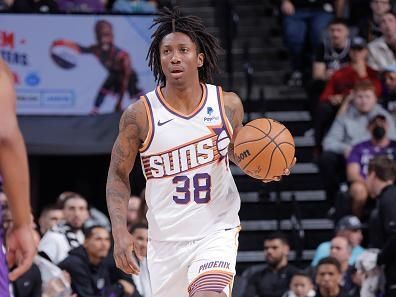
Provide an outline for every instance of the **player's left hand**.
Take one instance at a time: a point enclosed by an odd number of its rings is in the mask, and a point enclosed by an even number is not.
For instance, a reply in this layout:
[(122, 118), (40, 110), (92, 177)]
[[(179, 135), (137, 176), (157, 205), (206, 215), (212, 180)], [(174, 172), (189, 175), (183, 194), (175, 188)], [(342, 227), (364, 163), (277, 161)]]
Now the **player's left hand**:
[(7, 247), (7, 252), (6, 254), (9, 267), (17, 267), (9, 273), (9, 278), (11, 281), (15, 281), (31, 267), (34, 257), (36, 253), (36, 249), (34, 244), (32, 244), (33, 240), (32, 228), (29, 224), (17, 227), (12, 227), (7, 233), (6, 245)]
[(271, 179), (263, 179), (262, 182), (267, 183), (275, 181), (277, 182), (281, 180), (283, 175), (289, 176), (291, 172), (292, 167), (293, 168), (297, 161), (296, 156), (293, 160), (292, 164), (287, 168), (284, 171), (282, 176), (277, 176), (276, 176)]

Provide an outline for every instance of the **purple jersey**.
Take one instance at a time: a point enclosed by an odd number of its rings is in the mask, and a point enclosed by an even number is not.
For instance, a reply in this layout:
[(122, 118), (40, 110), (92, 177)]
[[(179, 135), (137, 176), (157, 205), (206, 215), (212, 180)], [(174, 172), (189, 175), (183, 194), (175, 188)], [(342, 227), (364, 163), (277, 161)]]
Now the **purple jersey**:
[(360, 164), (360, 174), (363, 178), (367, 177), (369, 161), (376, 156), (382, 155), (386, 155), (388, 157), (392, 159), (396, 159), (396, 142), (392, 140), (390, 142), (387, 146), (382, 148), (374, 145), (369, 139), (369, 141), (365, 141), (357, 144), (353, 146), (352, 150), (347, 160), (347, 164), (356, 163)]
[(0, 296), (3, 297), (9, 297), (9, 288), (8, 273), (8, 269), (6, 261), (4, 245), (4, 242), (5, 232), (3, 228), (3, 212), (1, 206), (0, 208)]

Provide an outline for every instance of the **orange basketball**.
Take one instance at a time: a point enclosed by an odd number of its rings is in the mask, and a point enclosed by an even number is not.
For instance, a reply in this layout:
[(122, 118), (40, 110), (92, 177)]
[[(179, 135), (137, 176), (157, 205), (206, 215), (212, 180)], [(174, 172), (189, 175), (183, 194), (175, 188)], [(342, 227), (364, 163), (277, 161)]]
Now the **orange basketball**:
[(260, 118), (252, 121), (246, 124), (237, 134), (234, 144), (234, 153), (240, 168), (247, 174), (255, 178), (263, 180), (271, 180), (277, 176), (281, 176), (286, 168), (289, 168), (293, 161), (295, 154), (295, 146), (293, 137), (288, 129), (282, 124), (274, 120), (266, 118)]

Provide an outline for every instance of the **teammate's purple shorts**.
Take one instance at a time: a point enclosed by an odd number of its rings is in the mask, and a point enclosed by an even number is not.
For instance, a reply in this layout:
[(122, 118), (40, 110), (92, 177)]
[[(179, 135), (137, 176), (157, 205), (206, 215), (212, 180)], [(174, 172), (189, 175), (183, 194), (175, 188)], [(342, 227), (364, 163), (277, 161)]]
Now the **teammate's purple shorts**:
[(0, 296), (3, 297), (9, 297), (9, 290), (8, 269), (5, 255), (4, 246), (4, 242), (3, 240), (5, 236), (4, 232), (5, 232), (2, 226), (2, 210), (0, 206)]

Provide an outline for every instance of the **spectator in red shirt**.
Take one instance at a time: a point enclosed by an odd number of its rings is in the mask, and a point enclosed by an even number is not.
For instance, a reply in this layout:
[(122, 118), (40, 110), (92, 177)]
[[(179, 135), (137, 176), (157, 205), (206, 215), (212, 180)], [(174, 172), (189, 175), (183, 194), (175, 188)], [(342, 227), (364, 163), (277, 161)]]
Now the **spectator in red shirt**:
[(369, 80), (372, 82), (375, 88), (375, 92), (377, 96), (381, 96), (381, 82), (378, 73), (367, 65), (367, 59), (368, 53), (367, 48), (367, 44), (363, 38), (359, 37), (355, 37), (351, 40), (350, 57), (350, 64), (335, 72), (326, 85), (324, 90), (321, 95), (317, 113), (318, 115), (314, 124), (315, 130), (315, 140), (317, 147), (321, 147), (321, 142), (324, 136), (330, 127), (341, 104), (346, 96), (348, 96), (356, 82), (360, 81)]

